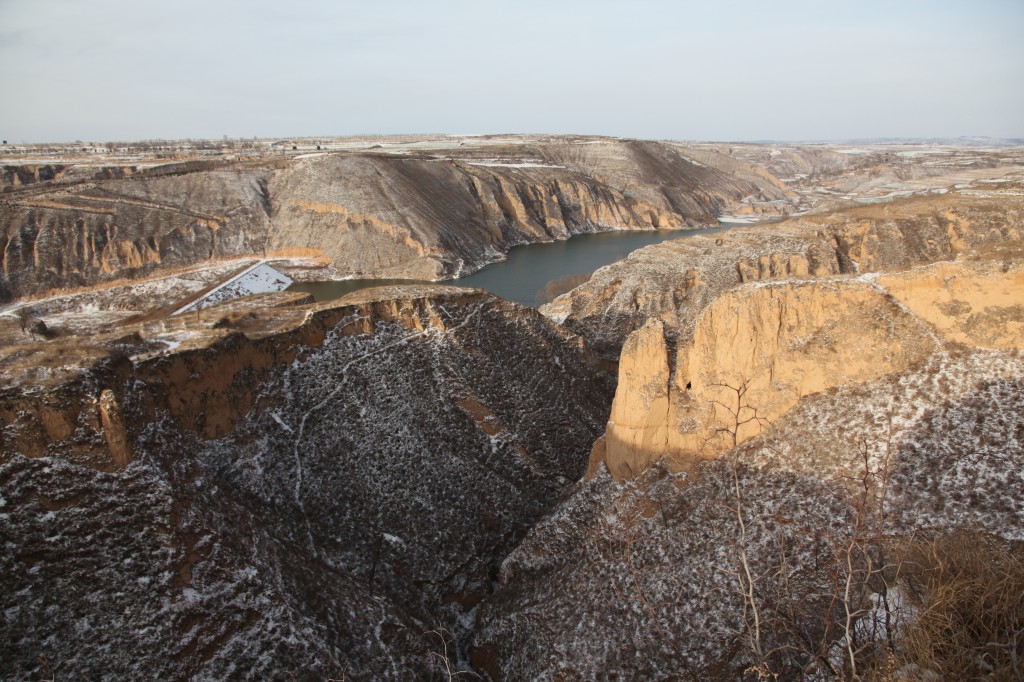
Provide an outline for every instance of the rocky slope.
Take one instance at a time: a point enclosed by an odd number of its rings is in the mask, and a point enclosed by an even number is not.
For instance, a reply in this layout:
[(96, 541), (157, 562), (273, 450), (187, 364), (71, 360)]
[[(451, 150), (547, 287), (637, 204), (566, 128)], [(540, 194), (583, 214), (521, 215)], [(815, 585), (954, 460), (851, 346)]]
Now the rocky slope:
[[(779, 179), (789, 191), (799, 196), (802, 210), (827, 211), (860, 203), (875, 203), (913, 194), (943, 193), (953, 188), (1007, 178), (1022, 180), (1021, 149), (1018, 145), (920, 144), (894, 142), (886, 144), (839, 144), (823, 145), (690, 143), (685, 145), (687, 154), (698, 160), (701, 151), (727, 156), (744, 165), (751, 165)], [(739, 210), (738, 215), (772, 212), (772, 203), (752, 198)]]
[(863, 207), (793, 219), (781, 223), (734, 229), (714, 235), (695, 235), (641, 249), (619, 262), (600, 269), (584, 284), (542, 308), (543, 312), (585, 338), (605, 358), (614, 362), (628, 335), (653, 317), (664, 322), (671, 341), (691, 339), (698, 316), (723, 293), (745, 283), (859, 274), (905, 269), (912, 265), (956, 258), (958, 254), (1018, 241), (1024, 229), (1024, 205), (1019, 196), (1019, 184), (994, 185), (986, 195), (956, 192), (945, 195), (908, 199), (881, 206)]
[[(395, 147), (262, 162), (196, 164), (99, 182), (39, 180), (14, 192), (5, 213), (88, 210), (139, 211), (174, 239), (147, 252), (108, 223), (105, 242), (83, 240), (103, 277), (120, 278), (123, 251), (141, 272), (164, 271), (165, 280), (31, 300), (0, 318), (0, 654), (10, 679), (65, 677), (448, 679), (453, 671), (493, 679), (846, 679), (853, 675), (846, 651), (885, 662), (888, 679), (944, 679), (941, 667), (894, 667), (904, 629), (913, 626), (924, 590), (904, 571), (907, 537), (940, 538), (951, 528), (969, 527), (1011, 558), (1024, 538), (1024, 285), (1021, 186), (1009, 181), (675, 242), (639, 251), (539, 313), (477, 291), (433, 286), (370, 290), (325, 307), (293, 294), (269, 294), (175, 317), (176, 302), (245, 265), (235, 260), (168, 272), (171, 264), (254, 249), (329, 259), (333, 268), (396, 268), (425, 273), (471, 267), (466, 257), (617, 221), (637, 228), (703, 210), (756, 213), (795, 200), (770, 175), (720, 149), (566, 138), (480, 142), (412, 140)], [(807, 161), (820, 176), (874, 171), (826, 154), (769, 153), (776, 170)], [(1012, 630), (973, 659), (1003, 673), (1024, 657)], [(48, 246), (12, 263), (41, 263), (59, 247), (58, 230), (42, 231)], [(25, 223), (3, 251), (18, 257), (30, 231)], [(21, 311), (53, 321), (53, 334), (31, 328)], [(762, 194), (738, 198), (741, 187), (765, 182)], [(618, 384), (595, 367), (618, 363)]]
[[(849, 679), (854, 657), (866, 672), (873, 652), (891, 652), (873, 672), (888, 679), (942, 679), (942, 667), (896, 666), (904, 632), (914, 626), (920, 585), (903, 558), (908, 537), (945, 538), (949, 529), (968, 528), (1019, 559), (1024, 530), (1024, 285), (1018, 200), (1007, 192), (998, 203), (960, 203), (954, 212), (944, 201), (891, 208), (890, 222), (852, 224), (849, 213), (823, 218), (818, 232), (793, 240), (794, 227), (782, 225), (783, 237), (754, 229), (722, 241), (724, 255), (701, 263), (693, 240), (650, 248), (629, 260), (656, 264), (664, 278), (644, 281), (645, 271), (630, 273), (628, 261), (599, 272), (590, 284), (556, 304), (591, 298), (610, 271), (653, 295), (629, 311), (647, 321), (626, 338), (619, 364), (619, 381), (606, 434), (595, 446), (588, 475), (555, 511), (535, 526), (502, 566), (500, 587), (480, 608), (470, 650), (471, 661), (496, 679)], [(999, 632), (1001, 653), (977, 669), (994, 671), (991, 679), (1014, 679), (1012, 660), (1021, 650), (1011, 631)], [(845, 276), (821, 265), (813, 248), (825, 249), (821, 232), (832, 236), (835, 271), (886, 270)], [(658, 291), (668, 280), (695, 295)], [(614, 310), (623, 282), (601, 302)], [(955, 255), (957, 259), (909, 268), (913, 262)], [(952, 545), (941, 545), (940, 562), (951, 558)], [(967, 642), (939, 642), (955, 651)]]
[(211, 170), (162, 175), (141, 174), (128, 180), (112, 180), (51, 189), (33, 189), (13, 195), (0, 208), (0, 265), (3, 271), (0, 296), (8, 298), (59, 288), (80, 287), (123, 278), (138, 277), (162, 268), (176, 267), (242, 253), (262, 253), (270, 226), (261, 173), (239, 169), (232, 171)]
[[(621, 262), (599, 270), (587, 284), (547, 305), (542, 310), (589, 340), (607, 359), (618, 359), (619, 386), (605, 437), (595, 445), (594, 461), (604, 461), (615, 477), (629, 477), (659, 458), (672, 469), (684, 470), (755, 435), (806, 396), (838, 385), (854, 384), (911, 368), (950, 343), (992, 348), (1020, 348), (1024, 317), (1024, 274), (1012, 252), (1019, 247), (1024, 219), (1019, 198), (1008, 189), (998, 198), (931, 197), (873, 209), (859, 209), (734, 232), (718, 237), (699, 236), (643, 249)], [(959, 259), (911, 269), (914, 263), (951, 259)]]
[(301, 679), (440, 679), (445, 648), (461, 627), (459, 619), (486, 595), (499, 562), (583, 471), (588, 448), (606, 418), (610, 381), (590, 367), (578, 343), (534, 312), (474, 291), (441, 289), (381, 291), (333, 308), (296, 311), (288, 328), (252, 338), (219, 326), (219, 334), (173, 351), (154, 352), (154, 342), (131, 338), (70, 381), (34, 391), (6, 390), (1, 402), (0, 497), (4, 616), (0, 644), (7, 673), (19, 678), (53, 669), (76, 678), (155, 676), (167, 679), (294, 676)]
[[(603, 466), (531, 532), (502, 565), (501, 586), (479, 613), (470, 656), (482, 670), (495, 671), (494, 679), (757, 679), (750, 669), (758, 665), (783, 679), (846, 679), (850, 671), (843, 661), (845, 603), (861, 622), (858, 646), (867, 647), (911, 625), (913, 617), (897, 593), (908, 590), (905, 582), (876, 573), (868, 586), (860, 583), (868, 570), (857, 562), (886, 556), (863, 535), (867, 523), (873, 538), (886, 537), (890, 551), (903, 537), (932, 537), (948, 528), (974, 527), (1010, 543), (1024, 538), (1024, 437), (1024, 357), (1017, 351), (951, 352), (937, 355), (917, 368), (852, 387), (830, 389), (805, 399), (761, 435), (719, 460), (699, 463), (687, 474), (670, 472), (656, 464), (626, 481), (615, 481)], [(755, 657), (748, 638), (754, 627), (743, 575), (744, 559), (752, 574), (766, 658)], [(891, 631), (879, 626), (874, 610), (889, 588)], [(929, 679), (927, 669), (909, 667), (896, 670), (897, 679)], [(857, 597), (847, 601), (835, 585), (844, 585), (849, 576)], [(866, 498), (855, 485), (864, 479), (869, 487)], [(845, 563), (849, 550), (857, 552), (852, 568)]]
[(994, 348), (1024, 348), (1024, 269), (1018, 264), (1008, 268), (991, 263), (956, 262), (875, 277), (821, 279), (740, 286), (721, 295), (698, 316), (692, 338), (677, 344), (671, 354), (661, 320), (653, 319), (626, 341), (619, 367), (619, 385), (601, 450), (612, 475), (627, 477), (648, 467), (654, 458), (673, 469), (686, 469), (701, 458), (712, 458), (759, 433), (805, 397), (836, 386), (851, 385), (910, 369), (949, 344)]
[(575, 233), (616, 229), (683, 228), (717, 223), (717, 215), (751, 196), (780, 202), (776, 212), (788, 210), (792, 196), (766, 173), (735, 173), (736, 160), (728, 160), (729, 170), (716, 169), (710, 154), (697, 163), (671, 145), (643, 141), (551, 139), (460, 150), (444, 148), (391, 153), (383, 149), (240, 161), (196, 162), (149, 168), (129, 176), (65, 183), (35, 183), (7, 193), (0, 207), (0, 298), (21, 296), (55, 288), (84, 286), (216, 258), (276, 254), (318, 258), (329, 267), (320, 277), (386, 277), (434, 280), (466, 274), (500, 258), (513, 245), (566, 238)]

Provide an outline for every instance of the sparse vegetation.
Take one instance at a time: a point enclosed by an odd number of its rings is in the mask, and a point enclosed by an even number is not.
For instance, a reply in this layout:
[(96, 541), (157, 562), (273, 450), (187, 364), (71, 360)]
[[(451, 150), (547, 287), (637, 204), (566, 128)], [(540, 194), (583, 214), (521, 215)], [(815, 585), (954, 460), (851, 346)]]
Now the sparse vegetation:
[(589, 281), (591, 275), (581, 274), (568, 274), (549, 281), (543, 288), (538, 291), (537, 296), (538, 301), (542, 303), (547, 303), (581, 285)]
[[(86, 677), (365, 679), (636, 679), (894, 682), (1024, 678), (1024, 532), (1022, 352), (948, 348), (904, 372), (860, 384), (820, 389), (768, 423), (760, 394), (725, 372), (703, 377), (680, 372), (688, 319), (737, 282), (737, 262), (756, 264), (759, 280), (828, 276), (831, 283), (954, 254), (951, 240), (992, 250), (1009, 269), (1021, 255), (1019, 245), (1020, 201), (967, 200), (955, 193), (835, 213), (811, 213), (781, 230), (762, 229), (647, 250), (595, 276), (569, 275), (548, 282), (537, 296), (547, 302), (587, 281), (551, 319), (565, 319), (564, 329), (478, 292), (433, 289), (312, 307), (247, 299), (190, 315), (169, 316), (184, 300), (243, 265), (235, 260), (184, 272), (192, 247), (204, 259), (225, 250), (330, 258), (311, 248), (270, 251), (259, 230), (275, 211), (319, 227), (359, 209), (359, 230), (383, 239), (386, 193), (367, 196), (337, 169), (403, 165), (401, 188), (424, 185), (443, 164), (397, 161), (390, 143), (370, 154), (329, 153), (291, 164), (320, 142), (288, 140), (274, 164), (194, 160), (137, 173), (107, 168), (85, 193), (74, 172), (21, 187), (1, 210), (82, 217), (84, 230), (142, 213), (175, 238), (166, 242), (121, 228), (126, 255), (177, 258), (146, 262), (131, 277), (155, 269), (164, 277), (13, 303), (0, 330), (0, 543), (11, 550), (0, 553), (0, 657), (19, 679)], [(519, 243), (516, 221), (537, 221), (556, 239), (557, 226), (593, 229), (620, 215), (646, 228), (660, 220), (648, 181), (674, 155), (640, 141), (618, 146), (619, 163), (640, 168), (644, 180), (617, 194), (577, 177), (607, 163), (605, 142), (569, 143), (517, 158), (512, 147), (466, 146), (463, 171), (479, 181), (467, 214), (477, 221), (476, 203), (496, 212), (483, 244)], [(594, 440), (606, 427), (613, 382), (592, 367), (594, 348), (618, 359), (623, 335), (652, 317), (665, 326), (653, 380), (636, 388), (667, 409), (666, 426), (690, 425), (693, 406), (714, 416), (686, 433), (724, 457), (672, 471), (672, 439), (650, 428), (651, 467), (616, 481), (594, 456), (594, 478), (577, 481)], [(797, 151), (766, 160), (803, 175), (802, 201), (838, 201), (833, 163), (886, 182), (903, 157), (873, 159), (869, 166), (820, 149), (821, 162), (802, 169)], [(749, 191), (740, 157), (713, 207), (761, 210), (773, 197)], [(126, 439), (136, 456), (127, 466), (109, 456)], [(62, 285), (43, 269), (32, 291)], [(30, 253), (19, 231), (7, 257)], [(329, 194), (340, 203), (310, 205), (308, 197)], [(717, 151), (691, 159), (714, 169)], [(348, 245), (344, 256), (364, 260), (366, 251)], [(960, 301), (950, 315), (979, 314)]]
[(903, 679), (938, 680), (1024, 680), (1024, 551), (1021, 546), (974, 530), (961, 528), (927, 539), (903, 544), (900, 548), (903, 557), (896, 581), (912, 617), (897, 634), (889, 655), (870, 661), (865, 679), (880, 682)]

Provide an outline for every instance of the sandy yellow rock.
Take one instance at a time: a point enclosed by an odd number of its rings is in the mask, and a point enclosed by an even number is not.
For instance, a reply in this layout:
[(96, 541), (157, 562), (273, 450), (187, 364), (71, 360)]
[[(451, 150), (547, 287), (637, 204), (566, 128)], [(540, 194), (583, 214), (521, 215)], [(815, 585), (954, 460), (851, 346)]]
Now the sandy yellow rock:
[(877, 285), (854, 279), (832, 279), (816, 281), (748, 284), (726, 292), (705, 309), (698, 318), (691, 342), (678, 347), (671, 372), (663, 322), (654, 319), (628, 338), (620, 360), (619, 384), (606, 437), (606, 464), (614, 476), (632, 476), (659, 459), (672, 470), (683, 470), (753, 437), (794, 406), (802, 397), (839, 385), (862, 382), (915, 365), (939, 348), (941, 342), (929, 327)]
[(619, 386), (612, 406), (610, 418), (605, 437), (605, 457), (610, 472), (618, 478), (625, 478), (646, 468), (652, 460), (658, 459), (665, 453), (669, 437), (668, 426), (670, 369), (663, 322), (653, 319), (628, 338), (619, 364)]
[(941, 336), (949, 341), (987, 348), (1024, 348), (1024, 267), (1020, 264), (1006, 265), (996, 262), (958, 262), (940, 263), (906, 272), (879, 276), (876, 281), (897, 300), (914, 314), (934, 327)]
[(125, 425), (123, 414), (114, 394), (110, 389), (104, 389), (100, 394), (98, 401), (98, 408), (103, 435), (111, 457), (118, 468), (125, 468), (133, 459)]

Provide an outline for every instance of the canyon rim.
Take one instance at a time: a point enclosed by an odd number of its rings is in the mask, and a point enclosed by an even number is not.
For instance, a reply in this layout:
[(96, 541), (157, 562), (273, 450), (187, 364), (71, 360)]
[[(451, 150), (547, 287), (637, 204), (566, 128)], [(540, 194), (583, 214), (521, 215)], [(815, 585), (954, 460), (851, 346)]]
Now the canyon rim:
[[(687, 679), (955, 679), (941, 643), (922, 644), (945, 575), (930, 563), (973, 569), (963, 555), (983, 555), (1002, 594), (975, 597), (992, 630), (988, 640), (957, 645), (995, 681), (1021, 676), (1021, 544), (1024, 534), (1024, 147), (1011, 143), (763, 144), (690, 143), (584, 136), (504, 135), (292, 139), (209, 145), (209, 155), (180, 142), (89, 151), (62, 146), (7, 146), (0, 183), (0, 654), (4, 679), (449, 679), (458, 676), (496, 680)], [(597, 232), (676, 229), (680, 238), (635, 251), (536, 310), (449, 281), (504, 259), (510, 248)], [(282, 280), (390, 279), (410, 284), (370, 287), (328, 302), (276, 286), (190, 308), (223, 283), (256, 267), (272, 268)], [(735, 227), (715, 234), (686, 233), (725, 222)]]

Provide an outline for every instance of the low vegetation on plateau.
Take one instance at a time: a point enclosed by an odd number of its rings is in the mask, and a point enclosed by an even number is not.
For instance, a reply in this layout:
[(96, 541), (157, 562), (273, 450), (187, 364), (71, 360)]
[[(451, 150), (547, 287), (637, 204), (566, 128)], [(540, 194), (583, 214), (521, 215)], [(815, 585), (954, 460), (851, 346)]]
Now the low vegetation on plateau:
[[(0, 318), (0, 675), (5, 679), (592, 680), (1024, 680), (1024, 157), (1015, 149), (938, 148), (925, 155), (890, 149), (681, 144), (581, 138), (355, 140), (333, 149), (103, 170), (73, 163), (5, 171), (0, 230), (3, 271)], [(423, 284), (370, 288), (324, 304), (300, 293), (272, 291), (189, 309), (189, 304), (245, 270), (271, 263), (295, 279), (364, 275), (430, 278), (476, 269), (518, 244), (607, 229), (687, 226), (788, 213), (800, 216), (650, 246), (590, 275), (568, 275), (544, 285), (539, 312), (473, 289)]]

